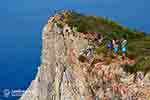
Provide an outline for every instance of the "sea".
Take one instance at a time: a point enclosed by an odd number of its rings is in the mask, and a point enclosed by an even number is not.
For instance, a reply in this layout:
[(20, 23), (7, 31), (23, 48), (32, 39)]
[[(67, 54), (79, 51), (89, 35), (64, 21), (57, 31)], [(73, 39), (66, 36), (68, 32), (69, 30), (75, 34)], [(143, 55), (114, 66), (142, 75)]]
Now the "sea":
[[(27, 89), (31, 82), (35, 78), (37, 71), (37, 67), (41, 64), (40, 60), (42, 47), (42, 42), (41, 38), (42, 30), (43, 26), (46, 24), (49, 17), (54, 15), (55, 11), (67, 9), (68, 10), (74, 10), (84, 14), (91, 15), (102, 16), (107, 17), (121, 24), (130, 28), (139, 30), (141, 31), (150, 32), (150, 27), (149, 29), (150, 24), (149, 20), (150, 16), (150, 5), (149, 7), (150, 1), (148, 0), (1, 0), (0, 3), (0, 100), (16, 100), (20, 98), (21, 94)], [(21, 92), (15, 92), (19, 90)]]

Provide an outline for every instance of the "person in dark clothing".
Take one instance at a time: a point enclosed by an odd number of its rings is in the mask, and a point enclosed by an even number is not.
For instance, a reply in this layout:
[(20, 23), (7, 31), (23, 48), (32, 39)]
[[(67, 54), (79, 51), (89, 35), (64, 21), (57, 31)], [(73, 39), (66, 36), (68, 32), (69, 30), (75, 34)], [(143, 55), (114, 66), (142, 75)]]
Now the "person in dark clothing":
[(112, 41), (111, 39), (107, 45), (108, 50), (109, 49), (113, 49), (113, 46)]

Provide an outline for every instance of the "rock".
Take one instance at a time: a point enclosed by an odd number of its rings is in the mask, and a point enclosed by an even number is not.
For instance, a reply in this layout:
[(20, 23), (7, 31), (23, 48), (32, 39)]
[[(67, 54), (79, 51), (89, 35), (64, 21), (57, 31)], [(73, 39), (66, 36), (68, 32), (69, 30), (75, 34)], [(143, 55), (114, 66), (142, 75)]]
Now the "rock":
[(63, 33), (70, 32), (68, 33), (72, 32), (71, 27), (70, 27), (66, 24), (63, 29)]
[[(146, 100), (142, 98), (150, 98), (150, 83), (149, 81), (150, 77), (150, 73), (146, 74), (144, 78), (144, 73), (140, 72), (137, 73), (136, 77), (138, 81), (135, 81), (135, 74), (126, 73), (121, 66), (125, 64), (131, 60), (127, 59), (123, 61), (120, 59), (113, 59), (109, 64), (105, 64), (106, 60), (104, 57), (106, 55), (97, 55), (93, 53), (88, 56), (92, 59), (92, 63), (84, 62), (80, 62), (78, 59), (81, 54), (81, 52), (87, 48), (89, 43), (88, 39), (85, 37), (84, 33), (76, 32), (77, 33), (72, 32), (71, 28), (66, 24), (65, 25), (62, 34), (60, 34), (58, 26), (54, 24), (53, 20), (59, 20), (61, 16), (57, 16), (52, 17), (44, 28), (42, 35), (42, 53), (41, 62), (42, 62), (40, 66), (37, 74), (35, 80), (33, 80), (31, 84), (27, 90), (19, 100), (137, 100), (141, 97), (141, 100)], [(100, 60), (94, 61), (94, 57)], [(132, 62), (128, 64), (133, 64)]]
[(145, 81), (150, 81), (150, 73), (147, 73), (144, 78)]

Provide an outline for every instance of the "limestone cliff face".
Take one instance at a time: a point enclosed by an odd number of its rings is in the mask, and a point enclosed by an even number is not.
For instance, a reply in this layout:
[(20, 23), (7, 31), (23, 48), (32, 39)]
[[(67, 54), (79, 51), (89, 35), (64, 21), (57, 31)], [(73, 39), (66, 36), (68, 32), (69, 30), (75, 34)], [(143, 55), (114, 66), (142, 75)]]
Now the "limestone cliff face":
[[(123, 71), (122, 65), (127, 63), (131, 64), (135, 62), (129, 59), (123, 60), (119, 59), (113, 59), (112, 64), (105, 64), (105, 61), (96, 61), (93, 63), (83, 62), (79, 62), (78, 58), (83, 49), (85, 49), (88, 45), (88, 40), (86, 39), (84, 34), (77, 32), (68, 31), (62, 30), (55, 25), (53, 21), (57, 16), (51, 18), (46, 26), (44, 27), (42, 35), (42, 54), (41, 58), (42, 62), (41, 66), (40, 66), (36, 77), (31, 84), (25, 93), (19, 100), (137, 100), (137, 98), (147, 97), (150, 97), (149, 88), (150, 84), (149, 83), (149, 79), (150, 75), (148, 73), (143, 79), (139, 79), (135, 80), (135, 74), (130, 74)], [(99, 58), (101, 57), (95, 54), (95, 58)], [(149, 94), (143, 94), (148, 92)], [(145, 99), (139, 99), (142, 100), (147, 100)], [(68, 29), (70, 28), (65, 28)]]
[(42, 63), (40, 67), (39, 66), (39, 70), (35, 80), (32, 82), (30, 86), (26, 92), (21, 98), (21, 100), (59, 100), (64, 99), (71, 100), (74, 98), (79, 98), (79, 93), (74, 89), (78, 87), (74, 86), (78, 84), (78, 82), (77, 84), (73, 78), (72, 74), (72, 70), (73, 72), (72, 66), (79, 63), (79, 62), (77, 59), (79, 52), (81, 52), (81, 50), (87, 46), (88, 43), (89, 42), (81, 37), (80, 38), (80, 33), (57, 33), (53, 30), (56, 30), (55, 27), (49, 25), (54, 23), (50, 22), (44, 27), (44, 29), (42, 35), (43, 42), (42, 57), (41, 56)]

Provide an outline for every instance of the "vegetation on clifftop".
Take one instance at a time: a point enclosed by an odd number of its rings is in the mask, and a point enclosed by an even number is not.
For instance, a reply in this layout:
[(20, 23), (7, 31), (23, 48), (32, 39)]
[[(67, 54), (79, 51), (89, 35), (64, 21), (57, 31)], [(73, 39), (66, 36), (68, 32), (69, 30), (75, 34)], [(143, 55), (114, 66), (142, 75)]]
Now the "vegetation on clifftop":
[(141, 32), (134, 29), (132, 29), (125, 27), (114, 21), (108, 18), (96, 16), (87, 16), (80, 13), (78, 13), (74, 11), (66, 11), (65, 13), (63, 12), (64, 17), (63, 19), (65, 23), (72, 27), (76, 27), (78, 32), (97, 32), (102, 34), (105, 38), (102, 44), (99, 45), (96, 51), (98, 52), (96, 53), (106, 52), (106, 43), (114, 37), (121, 38), (124, 36), (126, 36), (128, 41), (128, 57), (133, 58), (136, 60), (136, 64), (133, 66), (127, 66), (128, 71), (131, 72), (139, 71), (143, 71), (145, 72), (150, 71), (150, 36), (146, 35), (146, 33), (145, 32)]

